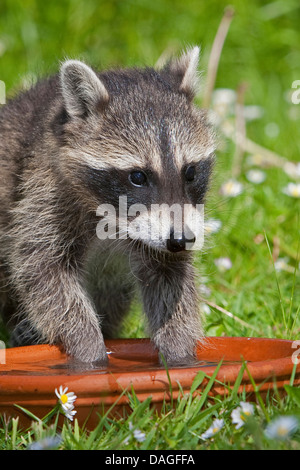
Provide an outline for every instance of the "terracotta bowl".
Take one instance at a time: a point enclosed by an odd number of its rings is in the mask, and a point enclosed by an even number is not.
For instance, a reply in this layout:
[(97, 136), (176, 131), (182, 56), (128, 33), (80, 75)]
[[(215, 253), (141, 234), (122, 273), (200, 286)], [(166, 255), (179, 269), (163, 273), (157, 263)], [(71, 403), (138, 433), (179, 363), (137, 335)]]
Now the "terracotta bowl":
[[(31, 421), (13, 405), (18, 404), (32, 412), (41, 419), (58, 403), (54, 390), (62, 385), (77, 394), (76, 407), (78, 420), (81, 425), (86, 422), (88, 428), (93, 428), (99, 420), (99, 415), (109, 410), (114, 404), (111, 414), (122, 415), (128, 406), (128, 397), (124, 394), (120, 396), (124, 390), (130, 391), (132, 385), (140, 402), (151, 395), (153, 405), (159, 409), (164, 401), (170, 401), (170, 387), (166, 370), (158, 363), (158, 354), (148, 339), (119, 339), (106, 341), (107, 348), (110, 352), (108, 368), (81, 369), (71, 364), (66, 355), (56, 346), (43, 345), (6, 349), (6, 364), (0, 364), (0, 414), (20, 416), (20, 422), (26, 427)], [(178, 368), (169, 368), (169, 376), (171, 381), (174, 402), (180, 392), (179, 382), (184, 392), (188, 392), (195, 377), (199, 370), (203, 370), (207, 376), (211, 376), (219, 362), (223, 362), (210, 393), (211, 396), (227, 394), (227, 388), (219, 382), (234, 386), (243, 360), (248, 361), (248, 369), (263, 395), (273, 390), (275, 381), (278, 392), (284, 393), (284, 385), (288, 384), (294, 367), (291, 355), (296, 351), (292, 347), (292, 341), (274, 339), (227, 337), (211, 337), (203, 344), (199, 342), (197, 349), (198, 364), (191, 367)], [(249, 398), (253, 399), (253, 389), (248, 375), (245, 371), (239, 391), (245, 389)], [(297, 367), (294, 384), (300, 384), (300, 363)], [(205, 379), (200, 386), (204, 387), (209, 379)]]

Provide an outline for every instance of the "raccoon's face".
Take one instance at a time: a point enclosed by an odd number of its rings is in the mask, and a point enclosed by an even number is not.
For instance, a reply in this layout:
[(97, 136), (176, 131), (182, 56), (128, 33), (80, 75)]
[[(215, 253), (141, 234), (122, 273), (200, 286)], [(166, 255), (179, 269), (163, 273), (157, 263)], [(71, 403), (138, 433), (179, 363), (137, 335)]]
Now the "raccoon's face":
[(175, 61), (171, 62), (158, 72), (152, 69), (111, 71), (97, 76), (90, 68), (78, 61), (68, 61), (63, 64), (61, 71), (62, 94), (69, 119), (65, 127), (71, 137), (64, 149), (67, 169), (83, 188), (93, 207), (99, 206), (96, 214), (102, 218), (102, 225), (97, 233), (112, 238), (126, 238), (160, 250), (177, 252), (201, 247), (203, 232), (203, 205), (213, 164), (214, 142), (213, 134), (206, 120), (205, 113), (192, 105), (199, 50), (194, 48)]

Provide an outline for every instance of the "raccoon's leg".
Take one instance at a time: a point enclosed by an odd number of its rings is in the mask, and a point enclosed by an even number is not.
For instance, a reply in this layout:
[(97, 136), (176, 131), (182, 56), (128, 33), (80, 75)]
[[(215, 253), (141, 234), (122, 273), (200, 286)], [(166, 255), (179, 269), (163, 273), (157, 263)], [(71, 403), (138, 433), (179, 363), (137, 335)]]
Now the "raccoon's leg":
[(16, 317), (18, 317), (17, 323), (15, 327), (14, 327), (10, 336), (10, 343), (11, 347), (27, 346), (41, 343), (41, 338), (40, 336), (33, 326), (26, 317), (22, 317), (19, 313)]
[(23, 237), (26, 225), (24, 221), (23, 226), (19, 225), (20, 229), (19, 237), (13, 237), (10, 252), (10, 265), (13, 286), (20, 305), (20, 311), (24, 313), (30, 324), (38, 333), (40, 340), (52, 344), (59, 344), (63, 346), (67, 354), (83, 362), (92, 362), (98, 360), (105, 364), (107, 360), (106, 350), (96, 313), (80, 282), (80, 276), (74, 263), (70, 266), (59, 251), (62, 243), (49, 244), (47, 239), (41, 240), (37, 237), (26, 235), (25, 242)]
[(12, 212), (12, 218), (9, 228), (9, 245), (7, 251), (7, 260), (11, 277), (12, 288), (19, 304), (19, 309), (39, 335), (40, 341), (63, 346), (67, 354), (82, 362), (92, 362), (98, 360), (105, 364), (107, 360), (106, 349), (95, 310), (82, 285), (82, 261), (86, 247), (90, 239), (90, 231), (86, 228), (86, 214), (80, 211), (80, 206), (73, 207), (74, 201), (68, 199), (68, 194), (60, 192), (51, 173), (36, 170), (26, 182), (22, 192), (22, 199), (17, 203)]
[(46, 261), (33, 271), (32, 262), (37, 264), (37, 260), (31, 260), (30, 273), (22, 267), (28, 265), (28, 260), (21, 261), (18, 270), (18, 279), (15, 286), (23, 311), (25, 312), (30, 323), (40, 336), (41, 340), (53, 344), (59, 344), (63, 346), (67, 354), (83, 362), (92, 362), (98, 360), (105, 363), (107, 359), (106, 349), (98, 322), (96, 314), (79, 281), (78, 274), (57, 265), (47, 266)]
[(145, 312), (148, 318), (151, 336), (154, 343), (169, 364), (184, 364), (195, 360), (195, 347), (197, 342), (203, 335), (196, 289), (194, 282), (194, 272), (191, 259), (189, 255), (177, 259), (162, 255), (162, 260), (150, 257), (147, 260), (144, 254), (142, 263), (135, 263), (135, 270), (140, 282), (143, 303)]
[(86, 281), (87, 285), (87, 289), (100, 318), (101, 330), (103, 334), (104, 338), (112, 338), (118, 336), (124, 318), (128, 312), (135, 293), (135, 287), (132, 275), (129, 271), (128, 259), (119, 253), (114, 253), (107, 249), (104, 253), (99, 253), (90, 257), (94, 260), (89, 263), (87, 270), (89, 274)]
[(99, 288), (93, 297), (98, 315), (101, 319), (101, 328), (104, 338), (116, 338), (120, 331), (124, 318), (129, 311), (133, 296), (132, 287), (125, 285), (119, 284), (112, 280), (106, 279), (103, 283), (100, 290)]
[(10, 293), (8, 282), (9, 277), (6, 264), (0, 257), (0, 313), (6, 323), (7, 323), (15, 311), (15, 306), (11, 296), (9, 295)]

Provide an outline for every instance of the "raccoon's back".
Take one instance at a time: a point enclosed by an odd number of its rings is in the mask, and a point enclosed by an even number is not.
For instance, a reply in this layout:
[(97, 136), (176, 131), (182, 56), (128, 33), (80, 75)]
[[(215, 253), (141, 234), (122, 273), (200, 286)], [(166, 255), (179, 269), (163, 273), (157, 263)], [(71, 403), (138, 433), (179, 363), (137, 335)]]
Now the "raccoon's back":
[(20, 185), (24, 172), (32, 162), (38, 152), (39, 142), (42, 142), (46, 127), (52, 109), (60, 94), (57, 75), (48, 79), (42, 80), (29, 90), (21, 93), (0, 109), (0, 218), (0, 228), (7, 219), (8, 210), (18, 198), (17, 189)]
[[(45, 129), (45, 124), (49, 118), (49, 114), (53, 105), (60, 94), (58, 77), (54, 76), (40, 81), (28, 91), (22, 92), (0, 109), (0, 133), (1, 137), (0, 146), (0, 154), (1, 162), (6, 159), (11, 160), (11, 155), (22, 152), (24, 155), (28, 149), (33, 148), (35, 142), (42, 137)], [(5, 155), (5, 151), (9, 151), (9, 155)]]

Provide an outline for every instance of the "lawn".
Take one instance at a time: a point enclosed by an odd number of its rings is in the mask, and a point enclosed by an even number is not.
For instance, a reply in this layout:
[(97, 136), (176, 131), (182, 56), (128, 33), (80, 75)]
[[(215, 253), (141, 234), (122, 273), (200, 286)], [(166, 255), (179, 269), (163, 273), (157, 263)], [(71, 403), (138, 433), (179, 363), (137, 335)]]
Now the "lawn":
[[(3, 0), (0, 5), (0, 79), (5, 83), (8, 97), (40, 77), (57, 71), (59, 62), (66, 57), (83, 59), (95, 67), (104, 68), (113, 66), (154, 65), (164, 51), (178, 53), (183, 46), (201, 44), (202, 89), (196, 99), (198, 105), (208, 104), (218, 131), (217, 163), (205, 210), (207, 223), (207, 238), (203, 251), (196, 256), (206, 333), (210, 336), (252, 336), (300, 339), (299, 291), (300, 165), (300, 106), (293, 97), (293, 82), (300, 79), (300, 8), (297, 0), (258, 1), (231, 1), (234, 12), (221, 54), (215, 82), (208, 77), (207, 72), (214, 40), (227, 5), (225, 1), (162, 0), (158, 2), (109, 0), (65, 0), (50, 2), (34, 0)], [(138, 403), (133, 390), (130, 396), (133, 412), (126, 418), (114, 421), (104, 416), (92, 433), (67, 420), (62, 430), (46, 422), (35, 422), (29, 430), (21, 430), (16, 420), (10, 421), (3, 417), (0, 432), (0, 449), (24, 449), (36, 442), (41, 446), (48, 444), (44, 439), (59, 435), (59, 440), (51, 444), (62, 449), (272, 449), (300, 449), (300, 391), (295, 387), (289, 387), (287, 398), (270, 397), (265, 404), (258, 399), (253, 404), (250, 415), (238, 430), (232, 420), (232, 413), (247, 397), (233, 392), (226, 398), (208, 402), (205, 397), (182, 396), (174, 411), (167, 405), (159, 416), (150, 407), (150, 400)], [(142, 337), (144, 332), (140, 316), (140, 307), (137, 303), (124, 327), (123, 336)], [(280, 436), (275, 420), (282, 416), (288, 417), (285, 424), (287, 433)], [(214, 419), (220, 419), (214, 426), (219, 430), (212, 437), (205, 433), (211, 426)], [(214, 92), (208, 101), (206, 94), (209, 84), (213, 84)], [(234, 131), (236, 127), (242, 130), (242, 139), (237, 142)], [(3, 327), (0, 332), (0, 340), (8, 340)]]

